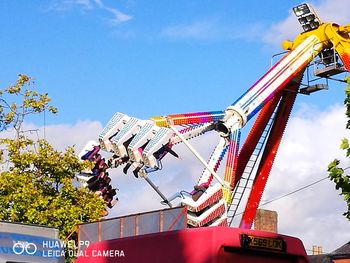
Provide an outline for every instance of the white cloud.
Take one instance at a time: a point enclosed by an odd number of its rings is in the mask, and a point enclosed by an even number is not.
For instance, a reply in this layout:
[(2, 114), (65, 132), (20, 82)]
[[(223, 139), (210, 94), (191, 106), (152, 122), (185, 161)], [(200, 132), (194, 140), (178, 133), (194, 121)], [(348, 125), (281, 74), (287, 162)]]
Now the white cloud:
[(102, 126), (100, 122), (96, 121), (80, 121), (73, 125), (63, 124), (52, 125), (48, 125), (44, 128), (45, 127), (39, 127), (33, 124), (24, 124), (24, 130), (37, 130), (38, 132), (31, 135), (35, 138), (39, 137), (44, 139), (44, 134), (45, 132), (45, 137), (55, 148), (59, 150), (63, 150), (69, 146), (73, 146), (77, 153), (82, 149), (89, 140), (97, 140), (99, 134), (102, 130)]
[(111, 25), (115, 25), (131, 20), (133, 17), (122, 12), (119, 9), (105, 5), (102, 0), (55, 0), (51, 5), (50, 10), (64, 11), (77, 8), (79, 10), (81, 10), (85, 12), (88, 11), (100, 10), (108, 12), (112, 17), (107, 18)]
[(220, 18), (209, 18), (205, 20), (199, 20), (188, 23), (181, 24), (169, 26), (164, 27), (161, 31), (161, 36), (174, 39), (185, 39), (208, 40), (223, 40), (244, 39), (250, 41), (255, 39), (261, 36), (261, 32), (264, 27), (260, 24), (244, 25), (244, 28), (240, 27), (238, 31), (237, 26), (233, 26), (226, 24), (218, 19)]
[(113, 16), (112, 20), (111, 18), (110, 21), (113, 25), (114, 25), (128, 21), (132, 19), (132, 16), (126, 14), (122, 12), (115, 8), (105, 7), (106, 10), (110, 12)]
[(280, 46), (283, 40), (293, 40), (298, 34), (302, 32), (302, 30), (295, 16), (294, 15), (290, 15), (284, 20), (276, 24), (271, 25), (271, 27), (262, 35), (261, 40), (265, 43), (273, 45)]
[[(345, 153), (338, 148), (342, 137), (349, 137), (349, 131), (345, 129), (346, 120), (344, 107), (337, 105), (325, 111), (319, 111), (307, 106), (302, 107), (290, 121), (273, 168), (263, 199), (268, 200), (283, 195), (327, 176), (327, 165), (335, 158), (342, 160), (342, 166), (347, 167), (350, 163), (345, 157)], [(280, 232), (301, 238), (307, 248), (317, 245), (323, 246), (326, 252), (330, 252), (349, 240), (350, 223), (342, 215), (346, 210), (346, 205), (335, 188), (333, 183), (327, 179), (319, 183), (297, 193), (267, 205), (266, 208), (276, 210), (279, 214), (279, 228)]]
[(349, 24), (350, 22), (348, 11), (350, 8), (350, 2), (347, 0), (323, 0), (325, 1), (320, 1), (320, 3), (319, 4), (315, 4), (315, 8), (317, 13), (320, 17), (321, 20), (325, 22), (333, 22), (341, 24)]
[[(335, 158), (341, 159), (345, 168), (350, 165), (349, 160), (344, 157), (344, 153), (339, 148), (341, 138), (350, 137), (348, 130), (344, 128), (346, 120), (343, 106), (336, 105), (326, 110), (321, 111), (307, 105), (299, 105), (298, 110), (290, 120), (266, 188), (262, 202), (284, 195), (326, 176), (327, 164)], [(350, 229), (350, 223), (341, 215), (346, 209), (345, 203), (335, 189), (333, 183), (327, 179), (313, 186), (262, 207), (262, 208), (276, 210), (279, 215), (279, 233), (300, 237), (308, 250), (313, 245), (323, 246), (325, 251), (329, 252), (348, 241)], [(174, 150), (180, 155), (181, 160), (168, 155), (163, 161), (164, 167), (162, 171), (150, 174), (151, 179), (165, 195), (169, 196), (181, 190), (191, 191), (203, 171), (203, 167), (183, 145), (177, 145)], [(120, 189), (119, 194), (120, 203), (111, 210), (110, 217), (119, 216), (151, 210), (165, 208), (160, 203), (161, 199), (142, 178), (136, 179), (132, 174), (124, 175), (120, 168), (110, 171), (113, 185)], [(61, 150), (70, 145), (75, 145), (77, 152), (91, 139), (96, 139), (103, 126), (97, 121), (83, 121), (73, 125), (52, 125), (46, 126), (46, 138)], [(218, 139), (215, 133), (206, 137), (202, 136), (193, 140), (193, 146), (207, 159)], [(37, 128), (32, 125), (28, 125), (27, 128)]]
[(103, 2), (101, 1), (103, 0), (93, 0), (93, 1), (98, 7), (103, 8), (104, 6)]
[[(326, 176), (327, 164), (335, 158), (341, 159), (344, 166), (349, 166), (350, 162), (344, 158), (344, 153), (338, 148), (341, 138), (349, 136), (349, 132), (344, 128), (346, 120), (343, 107), (338, 105), (332, 107), (324, 111), (320, 111), (307, 105), (301, 105), (298, 111), (290, 121), (263, 197), (263, 202), (284, 195)], [(306, 248), (310, 249), (313, 245), (323, 246), (324, 251), (330, 252), (349, 240), (350, 223), (341, 215), (346, 209), (345, 203), (336, 191), (333, 183), (326, 179), (318, 184), (262, 207), (262, 208), (276, 210), (279, 215), (279, 232), (298, 237), (304, 242)], [(193, 156), (182, 145), (176, 148), (184, 159), (178, 160), (168, 156), (164, 162), (164, 171), (152, 174), (151, 178), (160, 189), (168, 196), (179, 190), (191, 190), (201, 173), (203, 168)], [(114, 209), (111, 216), (120, 215), (153, 209), (165, 208), (159, 204), (160, 199), (146, 183), (129, 176), (122, 175), (116, 171), (115, 181), (120, 187), (121, 202), (118, 208)], [(194, 141), (193, 145), (205, 156), (209, 156), (209, 151), (216, 142), (215, 136), (211, 136), (207, 139)]]
[(214, 35), (218, 35), (216, 22), (212, 21), (196, 21), (188, 24), (186, 24), (169, 26), (164, 28), (161, 33), (162, 36), (174, 38), (182, 38), (203, 39), (209, 39), (214, 37)]
[[(197, 20), (192, 22), (163, 27), (161, 31), (161, 36), (176, 39), (186, 39), (209, 40), (224, 40), (241, 39), (249, 41), (258, 40), (266, 44), (280, 47), (283, 40), (293, 40), (298, 34), (302, 32), (302, 29), (291, 9), (289, 15), (283, 20), (268, 26), (261, 23), (256, 23), (241, 25), (238, 31), (236, 26), (229, 25), (217, 17), (211, 18), (204, 20)], [(322, 21), (327, 22), (332, 22), (342, 24), (349, 24), (350, 22), (349, 16), (347, 10), (350, 10), (350, 1), (346, 0), (320, 0), (311, 4)]]
[[(327, 22), (333, 22), (341, 24), (346, 24), (350, 23), (349, 15), (347, 11), (350, 10), (350, 1), (346, 0), (321, 0), (311, 4), (322, 21)], [(262, 36), (262, 41), (268, 44), (277, 45), (279, 46), (283, 40), (292, 40), (302, 31), (301, 27), (296, 18), (294, 14), (290, 11), (290, 15), (282, 21), (272, 25), (265, 32)]]
[[(286, 194), (327, 176), (327, 164), (335, 158), (341, 159), (344, 166), (349, 166), (350, 162), (344, 157), (344, 153), (339, 148), (341, 138), (349, 136), (349, 132), (344, 128), (346, 120), (343, 106), (336, 105), (324, 111), (320, 111), (307, 105), (301, 105), (296, 113), (289, 123), (263, 197), (263, 202)], [(341, 215), (346, 209), (346, 205), (335, 189), (334, 185), (328, 178), (321, 182), (289, 196), (262, 207), (262, 208), (276, 210), (279, 215), (279, 229), (280, 233), (298, 237), (304, 242), (305, 247), (309, 249), (314, 245), (323, 246), (324, 251), (330, 252), (348, 241), (350, 228), (350, 223)], [(190, 190), (197, 181), (203, 169), (201, 165), (182, 145), (174, 149), (182, 155), (182, 161), (168, 156), (164, 161), (164, 170), (151, 174), (151, 178), (159, 188), (168, 196), (180, 190)], [(159, 203), (161, 199), (144, 181), (135, 179), (132, 175), (126, 176), (116, 169), (112, 178), (120, 190), (120, 197), (121, 203), (112, 211), (111, 216), (117, 216), (144, 211), (163, 208)], [(199, 138), (192, 144), (207, 158), (217, 139), (213, 134), (207, 138)]]

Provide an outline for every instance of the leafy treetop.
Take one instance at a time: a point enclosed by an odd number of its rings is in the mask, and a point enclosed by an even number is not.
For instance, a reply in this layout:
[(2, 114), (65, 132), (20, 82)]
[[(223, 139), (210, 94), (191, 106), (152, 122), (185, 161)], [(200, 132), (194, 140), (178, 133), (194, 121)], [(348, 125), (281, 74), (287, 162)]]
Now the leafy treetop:
[(79, 160), (72, 147), (68, 147), (64, 152), (57, 151), (44, 139), (33, 140), (27, 136), (22, 126), (27, 116), (42, 113), (45, 109), (55, 114), (58, 110), (49, 104), (50, 100), (47, 94), (40, 94), (33, 89), (34, 83), (32, 79), (24, 75), (19, 75), (18, 79), (14, 85), (0, 91), (0, 130), (14, 130), (16, 135), (14, 139), (4, 137), (0, 138), (2, 162), (0, 172), (0, 220), (43, 225), (59, 228), (61, 238), (65, 238), (74, 228), (78, 223), (98, 220), (101, 216), (105, 206), (104, 202), (86, 189), (75, 187), (73, 183), (75, 174), (87, 168), (90, 164)]

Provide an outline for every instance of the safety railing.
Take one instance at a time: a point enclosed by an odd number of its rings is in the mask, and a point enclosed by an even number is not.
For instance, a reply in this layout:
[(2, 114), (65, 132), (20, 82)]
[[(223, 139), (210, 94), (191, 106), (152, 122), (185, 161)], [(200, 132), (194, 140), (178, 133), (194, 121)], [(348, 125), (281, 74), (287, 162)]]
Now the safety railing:
[(187, 228), (187, 211), (185, 207), (176, 207), (173, 208), (148, 212), (120, 217), (112, 218), (90, 223), (85, 223), (78, 225), (78, 242), (81, 244), (88, 243), (92, 243), (100, 241), (140, 235), (160, 232), (174, 230), (178, 230)]

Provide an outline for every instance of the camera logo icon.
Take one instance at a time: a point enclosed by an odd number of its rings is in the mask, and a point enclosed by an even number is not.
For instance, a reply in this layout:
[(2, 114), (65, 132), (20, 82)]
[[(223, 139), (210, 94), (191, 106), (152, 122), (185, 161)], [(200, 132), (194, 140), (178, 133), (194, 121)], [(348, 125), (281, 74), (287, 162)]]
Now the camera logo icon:
[(22, 242), (18, 241), (13, 244), (13, 249), (12, 247), (13, 252), (17, 255), (21, 255), (25, 253), (25, 254), (30, 255), (36, 254), (37, 248), (36, 244), (28, 242)]

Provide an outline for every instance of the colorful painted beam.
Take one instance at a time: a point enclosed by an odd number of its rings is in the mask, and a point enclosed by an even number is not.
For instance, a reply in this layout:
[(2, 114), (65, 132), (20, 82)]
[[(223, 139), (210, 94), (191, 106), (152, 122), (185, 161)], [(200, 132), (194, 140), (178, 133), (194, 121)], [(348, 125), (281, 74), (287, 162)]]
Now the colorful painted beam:
[(164, 116), (158, 116), (150, 118), (151, 120), (155, 122), (155, 125), (162, 127), (169, 127), (168, 120), (167, 122), (168, 119), (173, 122), (173, 125), (179, 125), (198, 124), (211, 122), (215, 122), (219, 120), (224, 116), (224, 112), (222, 111), (211, 111), (209, 112), (197, 112), (193, 113), (175, 114)]

